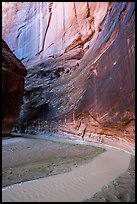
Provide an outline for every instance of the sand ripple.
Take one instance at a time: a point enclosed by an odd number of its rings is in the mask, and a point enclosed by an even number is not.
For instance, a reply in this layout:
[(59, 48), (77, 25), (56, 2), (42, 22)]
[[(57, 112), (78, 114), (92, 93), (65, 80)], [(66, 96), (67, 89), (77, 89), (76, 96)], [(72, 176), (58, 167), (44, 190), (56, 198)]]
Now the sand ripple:
[(99, 155), (94, 159), (90, 162), (74, 169), (70, 172), (62, 174), (52, 176), (18, 184), (8, 187), (2, 189), (2, 201), (5, 202), (80, 202), (90, 197), (100, 190), (103, 186), (107, 184), (116, 178), (122, 173), (126, 171), (129, 165), (131, 155), (122, 151), (110, 148), (108, 148), (107, 151)]

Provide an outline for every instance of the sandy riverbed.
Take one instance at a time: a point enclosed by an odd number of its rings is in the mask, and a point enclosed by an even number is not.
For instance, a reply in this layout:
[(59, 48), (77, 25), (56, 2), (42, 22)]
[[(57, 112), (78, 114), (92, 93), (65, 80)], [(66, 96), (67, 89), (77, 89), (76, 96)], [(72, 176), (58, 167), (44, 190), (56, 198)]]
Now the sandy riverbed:
[(123, 173), (113, 181), (109, 183), (110, 184), (104, 186), (100, 191), (96, 193), (90, 198), (85, 200), (84, 202), (135, 202), (135, 156), (131, 156), (130, 164), (126, 172)]
[(98, 154), (103, 153), (105, 149), (88, 145), (77, 144), (63, 143), (46, 140), (38, 139), (32, 139), (26, 138), (16, 137), (9, 139), (3, 140), (2, 144), (2, 183), (3, 187), (20, 182), (38, 178), (57, 174), (64, 173), (70, 171), (74, 168), (92, 159), (98, 155)]
[(3, 188), (2, 198), (3, 196), (3, 202), (8, 201), (14, 202), (15, 201), (29, 201), (27, 202), (36, 201), (55, 201), (83, 201), (93, 196), (97, 192), (101, 190), (101, 188), (117, 178), (121, 174), (127, 170), (130, 162), (130, 155), (119, 150), (110, 149), (106, 151), (102, 148), (89, 145), (76, 144), (62, 143), (45, 140), (41, 140), (21, 138), (13, 138), (9, 139), (3, 140), (2, 151), (2, 181), (3, 187), (20, 182), (31, 180), (42, 177), (46, 177), (44, 178), (35, 180), (31, 182), (27, 182), (20, 184), (14, 185), (9, 188)]

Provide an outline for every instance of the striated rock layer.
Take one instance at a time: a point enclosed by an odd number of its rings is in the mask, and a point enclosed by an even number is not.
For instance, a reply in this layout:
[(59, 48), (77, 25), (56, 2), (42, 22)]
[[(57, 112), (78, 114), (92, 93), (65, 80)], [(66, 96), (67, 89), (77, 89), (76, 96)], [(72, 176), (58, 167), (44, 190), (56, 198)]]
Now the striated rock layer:
[(7, 44), (2, 39), (2, 136), (9, 136), (13, 127), (15, 124), (19, 116), (21, 105), (23, 97), (24, 85), (24, 78), (26, 75), (27, 71), (24, 66), (16, 57), (11, 51)]
[(3, 37), (9, 44), (11, 48), (27, 67), (28, 74), (26, 79), (24, 101), (17, 126), (19, 131), (36, 134), (42, 132), (59, 131), (64, 133), (66, 132), (81, 136), (87, 140), (98, 142), (112, 143), (113, 145), (134, 146), (135, 96), (134, 97), (135, 85), (135, 54), (134, 50), (135, 44), (135, 2), (34, 2), (22, 2), (16, 3), (7, 2), (3, 4)]

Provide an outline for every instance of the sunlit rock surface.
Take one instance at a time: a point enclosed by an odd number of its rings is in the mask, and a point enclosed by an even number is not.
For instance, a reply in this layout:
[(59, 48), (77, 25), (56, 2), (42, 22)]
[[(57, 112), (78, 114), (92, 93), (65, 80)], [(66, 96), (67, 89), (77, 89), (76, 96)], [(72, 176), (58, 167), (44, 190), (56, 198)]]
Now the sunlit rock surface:
[(134, 145), (135, 97), (135, 53), (134, 49), (135, 45), (135, 2), (50, 2), (8, 2), (3, 3), (3, 37), (13, 51), (23, 63), (27, 66), (28, 72), (26, 79), (24, 101), (19, 120), (17, 124), (18, 130), (27, 133), (37, 134), (48, 131), (68, 132), (76, 135), (83, 136), (83, 139), (98, 142), (104, 142), (110, 144), (127, 146), (127, 148)]
[(2, 135), (5, 136), (9, 136), (13, 127), (19, 116), (21, 105), (23, 97), (24, 85), (24, 78), (26, 75), (27, 71), (22, 63), (16, 57), (11, 51), (7, 44), (2, 39)]

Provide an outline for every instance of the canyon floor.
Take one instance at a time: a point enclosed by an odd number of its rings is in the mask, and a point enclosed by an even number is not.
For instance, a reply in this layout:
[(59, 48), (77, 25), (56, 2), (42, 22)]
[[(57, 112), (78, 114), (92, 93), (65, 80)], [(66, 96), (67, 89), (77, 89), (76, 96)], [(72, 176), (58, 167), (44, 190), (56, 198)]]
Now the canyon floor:
[(102, 146), (104, 148), (92, 145), (86, 145), (77, 143), (68, 143), (53, 141), (38, 139), (16, 137), (12, 138), (6, 138), (2, 140), (2, 182), (3, 190), (2, 192), (3, 202), (15, 202), (26, 201), (30, 202), (35, 201), (58, 201), (65, 201), (107, 202), (121, 201), (134, 202), (135, 200), (135, 157), (122, 151), (108, 147)]

